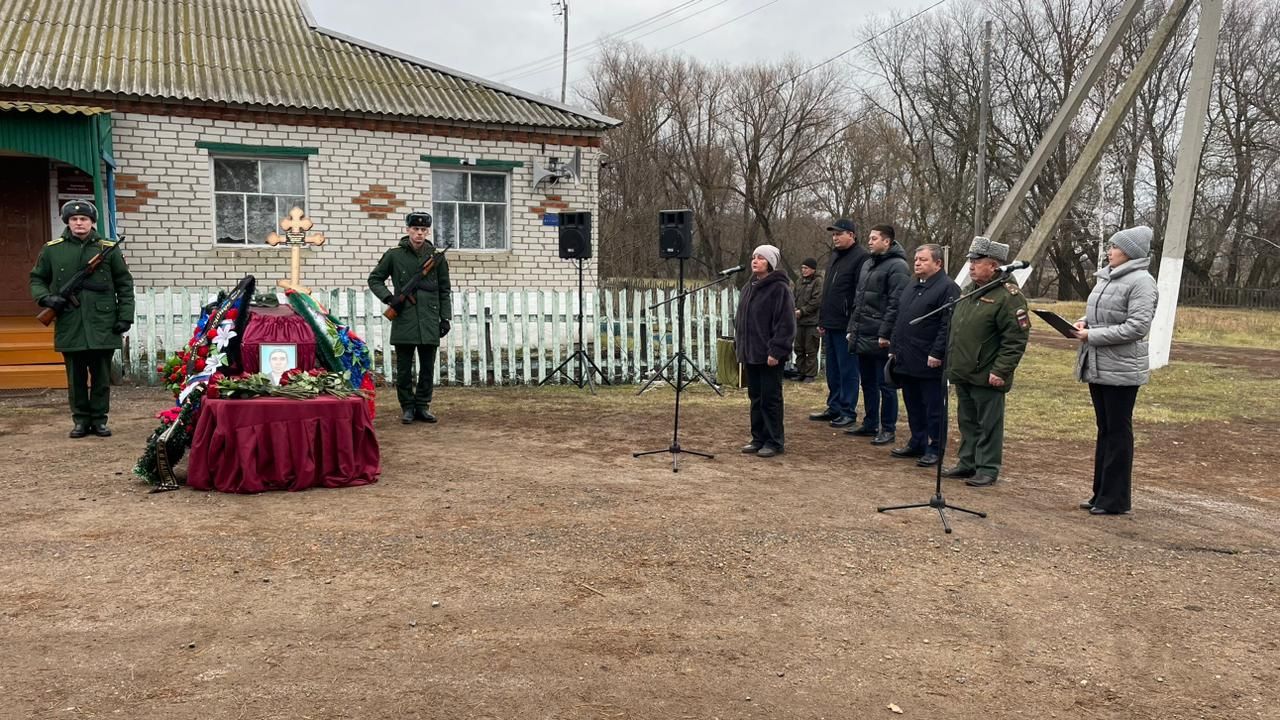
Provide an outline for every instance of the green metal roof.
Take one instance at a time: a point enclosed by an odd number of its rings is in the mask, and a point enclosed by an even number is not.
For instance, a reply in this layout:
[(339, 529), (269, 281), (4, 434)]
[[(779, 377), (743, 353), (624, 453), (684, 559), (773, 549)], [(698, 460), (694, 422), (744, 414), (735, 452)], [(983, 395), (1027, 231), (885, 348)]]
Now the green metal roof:
[(563, 130), (598, 131), (617, 125), (619, 121), (464, 74), (316, 26), (303, 0), (0, 0), (0, 89), (109, 93), (142, 99), (198, 101), (321, 111), (364, 113), (422, 119), (511, 125)]

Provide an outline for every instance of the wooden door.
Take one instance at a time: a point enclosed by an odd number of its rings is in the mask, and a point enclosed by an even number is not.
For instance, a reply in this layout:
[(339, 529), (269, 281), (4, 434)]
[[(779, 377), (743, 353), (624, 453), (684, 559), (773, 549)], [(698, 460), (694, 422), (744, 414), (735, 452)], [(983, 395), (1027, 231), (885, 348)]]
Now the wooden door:
[(39, 309), (32, 300), (29, 289), (29, 274), (44, 243), (51, 239), (48, 161), (44, 158), (0, 157), (0, 316), (17, 315), (34, 315)]

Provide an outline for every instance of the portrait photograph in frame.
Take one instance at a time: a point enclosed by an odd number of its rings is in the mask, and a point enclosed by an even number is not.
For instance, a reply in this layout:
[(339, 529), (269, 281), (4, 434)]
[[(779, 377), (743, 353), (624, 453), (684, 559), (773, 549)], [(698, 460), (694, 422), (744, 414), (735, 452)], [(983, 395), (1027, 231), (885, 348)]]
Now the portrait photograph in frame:
[(264, 344), (259, 347), (260, 367), (260, 372), (269, 376), (273, 385), (279, 385), (282, 375), (287, 371), (297, 367), (297, 346), (293, 344)]

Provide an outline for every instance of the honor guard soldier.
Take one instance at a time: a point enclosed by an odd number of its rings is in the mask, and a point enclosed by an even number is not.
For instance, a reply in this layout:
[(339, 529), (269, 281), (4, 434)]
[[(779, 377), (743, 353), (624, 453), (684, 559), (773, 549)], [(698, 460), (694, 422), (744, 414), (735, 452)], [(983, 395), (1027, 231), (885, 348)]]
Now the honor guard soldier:
[[(996, 482), (1001, 467), (1006, 393), (1011, 389), (1014, 373), (1027, 347), (1030, 323), (1026, 301), (1016, 283), (1006, 277), (983, 292), (965, 299), (954, 308), (947, 354), (947, 375), (956, 390), (961, 441), (957, 464), (943, 473), (947, 477), (967, 478), (966, 484), (977, 487), (989, 486)], [(974, 238), (969, 251), (970, 277), (977, 288), (997, 278), (1000, 263), (1007, 261), (1010, 246), (981, 237)]]
[[(108, 438), (112, 433), (108, 427), (111, 359), (122, 346), (122, 337), (131, 327), (134, 316), (133, 279), (121, 254), (113, 249), (116, 243), (100, 236), (96, 230), (97, 210), (91, 202), (78, 200), (63, 204), (60, 217), (67, 226), (61, 234), (43, 247), (29, 276), (31, 294), (38, 304), (55, 314), (55, 349), (63, 355), (67, 373), (69, 402), (74, 424), (69, 436), (77, 439), (90, 434)], [(95, 268), (77, 281), (76, 273), (89, 267)], [(99, 265), (89, 265), (100, 253), (104, 253)]]
[[(395, 382), (403, 423), (410, 424), (416, 420), (433, 423), (438, 420), (430, 411), (434, 387), (433, 374), (440, 341), (450, 331), (451, 293), (447, 261), (430, 240), (432, 216), (425, 212), (413, 212), (406, 216), (406, 233), (395, 248), (387, 250), (368, 277), (368, 285), (378, 298), (395, 310), (390, 338), (396, 354)], [(420, 362), (415, 388), (413, 368), (415, 354)], [(405, 296), (403, 291), (414, 282), (412, 295)], [(425, 275), (422, 271), (428, 260), (435, 258)], [(386, 282), (390, 278), (396, 292), (387, 289)]]

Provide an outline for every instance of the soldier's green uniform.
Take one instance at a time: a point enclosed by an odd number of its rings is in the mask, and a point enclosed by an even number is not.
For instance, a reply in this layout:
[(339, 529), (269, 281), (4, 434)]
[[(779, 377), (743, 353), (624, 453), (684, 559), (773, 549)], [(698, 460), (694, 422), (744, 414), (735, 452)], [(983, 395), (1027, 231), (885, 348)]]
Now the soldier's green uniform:
[[(405, 422), (412, 422), (414, 418), (434, 422), (435, 418), (429, 411), (434, 389), (433, 376), (440, 338), (448, 333), (452, 311), (451, 292), (447, 259), (442, 255), (418, 289), (415, 303), (405, 305), (392, 322), (390, 340), (396, 351), (396, 378), (397, 396)], [(416, 251), (406, 234), (395, 248), (387, 250), (368, 277), (368, 286), (381, 301), (388, 302), (419, 273), (423, 263), (436, 249), (429, 239)], [(426, 213), (412, 213), (407, 218), (407, 227), (430, 227), (430, 215)], [(415, 389), (413, 370), (414, 355), (419, 359), (419, 370)], [(388, 290), (386, 283), (389, 277), (396, 291)]]
[[(992, 287), (983, 293), (966, 299), (956, 306), (952, 317), (947, 356), (947, 374), (956, 391), (961, 442), (957, 464), (945, 474), (955, 477), (973, 477), (972, 485), (989, 485), (998, 478), (1002, 462), (1003, 430), (1006, 394), (1012, 388), (1014, 373), (1027, 347), (1030, 325), (1026, 300), (1015, 282), (1007, 281)], [(981, 248), (988, 251), (978, 257), (992, 257), (1002, 261), (1007, 258), (1007, 246), (978, 238), (990, 244)], [(991, 385), (988, 377), (993, 374), (1004, 380), (1004, 385), (997, 387)]]
[[(75, 426), (71, 437), (81, 437), (90, 432), (103, 436), (111, 435), (106, 425), (109, 409), (111, 358), (122, 346), (122, 336), (131, 326), (134, 316), (133, 279), (119, 250), (113, 252), (94, 274), (88, 277), (83, 290), (78, 296), (79, 306), (61, 305), (56, 294), (62, 285), (104, 248), (113, 245), (112, 241), (101, 238), (93, 228), (83, 237), (76, 237), (69, 228), (43, 247), (30, 274), (30, 288), (33, 298), (43, 306), (57, 305), (62, 309), (55, 322), (55, 349), (63, 354), (67, 372), (69, 402)], [(77, 214), (96, 218), (96, 210), (83, 201), (72, 201), (79, 203)], [(64, 221), (69, 219), (69, 202), (64, 208)]]

